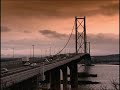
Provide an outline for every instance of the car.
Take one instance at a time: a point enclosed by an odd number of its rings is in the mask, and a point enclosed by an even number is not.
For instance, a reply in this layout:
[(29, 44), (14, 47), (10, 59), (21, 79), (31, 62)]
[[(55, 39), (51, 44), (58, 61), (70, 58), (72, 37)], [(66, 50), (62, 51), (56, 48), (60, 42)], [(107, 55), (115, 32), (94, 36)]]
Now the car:
[(58, 57), (56, 60), (60, 60)]
[(27, 62), (23, 65), (25, 66), (29, 66), (30, 64), (31, 63)]
[(66, 57), (63, 57), (63, 59), (66, 59)]
[(54, 59), (49, 59), (51, 61)]
[(22, 61), (27, 62), (29, 61), (29, 57), (22, 57)]
[(8, 69), (6, 68), (1, 68), (1, 73), (7, 73), (8, 71)]
[(45, 58), (45, 62), (51, 62), (46, 58)]
[(33, 67), (37, 66), (37, 63), (33, 63), (29, 66)]
[(66, 54), (67, 57), (71, 56), (69, 55), (71, 54)]

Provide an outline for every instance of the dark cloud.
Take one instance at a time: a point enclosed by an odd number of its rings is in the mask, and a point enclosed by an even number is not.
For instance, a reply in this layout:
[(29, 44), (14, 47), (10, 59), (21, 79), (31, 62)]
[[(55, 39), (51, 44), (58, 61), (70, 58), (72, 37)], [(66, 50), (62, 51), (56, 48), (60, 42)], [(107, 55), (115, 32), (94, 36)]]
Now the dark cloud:
[[(91, 42), (91, 50), (92, 54), (96, 54), (95, 55), (97, 54), (99, 55), (110, 54), (119, 53), (119, 36), (115, 34), (108, 34), (100, 33), (98, 34), (88, 34), (87, 37), (87, 41), (90, 42)], [(62, 48), (66, 43), (68, 39), (69, 35), (68, 34), (64, 35), (67, 37), (64, 37), (64, 41), (62, 41), (58, 40), (56, 44), (57, 47), (61, 47)], [(70, 48), (74, 50), (75, 44), (75, 35), (73, 34), (71, 38), (69, 43), (68, 44), (66, 48)]]
[(98, 34), (94, 35), (96, 34), (88, 34), (87, 40), (91, 42), (91, 50), (92, 54), (99, 55), (114, 54), (118, 54), (119, 52), (119, 36), (118, 35), (110, 34), (105, 34), (102, 33)]
[[(9, 27), (5, 26), (1, 26), (1, 32), (11, 32), (12, 31)], [(23, 30), (21, 31), (16, 31), (19, 32), (26, 33), (30, 33), (32, 32), (27, 30)]]
[(106, 34), (101, 33), (97, 34), (96, 35), (94, 34), (88, 34), (88, 38), (87, 36), (88, 40), (89, 41), (95, 44), (99, 44), (102, 45), (100, 44), (106, 45), (104, 44), (108, 45), (112, 44), (110, 45), (115, 44), (119, 44), (119, 39), (118, 35), (112, 34)]
[(13, 47), (17, 49), (18, 50), (22, 50), (32, 48), (33, 43), (34, 44), (36, 48), (38, 46), (42, 47), (42, 48), (47, 46), (48, 45), (48, 41), (37, 39), (33, 39), (25, 38), (23, 39), (16, 40), (2, 41), (1, 43), (1, 47), (4, 48), (13, 48)]
[[(13, 40), (6, 42), (2, 41), (1, 45), (3, 49), (4, 48), (13, 48), (13, 47), (17, 49), (15, 50), (23, 50), (32, 48), (33, 43), (35, 46), (36, 51), (38, 49), (48, 49), (50, 45), (51, 42), (51, 48), (54, 49), (59, 49), (59, 50), (64, 47), (64, 46), (66, 43), (68, 39), (69, 35), (67, 35), (66, 33), (65, 38), (63, 34), (63, 37), (64, 39), (59, 39), (58, 40), (57, 35), (59, 35), (59, 33), (52, 31), (48, 31), (50, 30), (43, 32), (42, 30), (43, 35), (47, 36), (48, 38), (48, 39), (42, 40), (38, 39), (30, 40), (32, 39), (27, 39)], [(119, 53), (119, 37), (118, 35), (110, 34), (105, 34), (102, 33), (98, 34), (88, 34), (87, 41), (90, 41), (91, 43), (91, 52), (93, 55), (97, 54), (101, 55), (102, 54), (110, 54)], [(71, 49), (72, 53), (74, 51), (75, 43), (75, 39), (74, 34), (73, 34), (71, 39), (66, 48)], [(54, 36), (52, 36), (48, 37), (48, 33), (49, 34), (52, 35)], [(60, 38), (62, 37), (60, 34)], [(55, 37), (54, 34), (54, 32), (55, 33)], [(51, 39), (55, 38), (54, 39), (54, 40)], [(48, 40), (49, 38), (51, 40)]]
[(26, 30), (22, 31), (25, 33), (32, 33), (30, 31)]
[(1, 26), (1, 32), (10, 32), (12, 30), (6, 26)]
[[(106, 43), (106, 45), (110, 44), (108, 45), (113, 44), (119, 44), (119, 39), (118, 35), (110, 33), (105, 33), (107, 34), (101, 33), (97, 34), (88, 34), (87, 37), (87, 41), (89, 41), (95, 44), (100, 44), (101, 46), (101, 44), (105, 45)], [(54, 38), (57, 39), (63, 38), (65, 40), (66, 38), (66, 41), (69, 37), (69, 34), (62, 34), (55, 31), (47, 30), (40, 30), (39, 32), (43, 35), (49, 38), (50, 36), (51, 38), (50, 39)], [(75, 37), (74, 33), (73, 35), (72, 33), (71, 40), (74, 44)]]
[(55, 31), (47, 30), (40, 30), (39, 32), (43, 35), (48, 37), (57, 38), (63, 38), (67, 36), (66, 34), (62, 34)]
[(32, 16), (39, 17), (51, 17), (58, 18), (56, 17), (63, 18), (67, 18), (77, 16), (89, 16), (100, 15), (105, 15), (109, 16), (118, 14), (119, 10), (119, 1), (117, 0), (73, 0), (75, 1), (69, 0), (38, 0), (15, 0), (11, 1), (7, 0), (2, 2), (2, 15), (8, 16), (9, 15), (23, 17), (28, 17)]
[(99, 12), (100, 11), (101, 11), (101, 15), (102, 14), (109, 16), (116, 14), (120, 13), (119, 12), (119, 3), (110, 3), (112, 4), (105, 5), (101, 5)]

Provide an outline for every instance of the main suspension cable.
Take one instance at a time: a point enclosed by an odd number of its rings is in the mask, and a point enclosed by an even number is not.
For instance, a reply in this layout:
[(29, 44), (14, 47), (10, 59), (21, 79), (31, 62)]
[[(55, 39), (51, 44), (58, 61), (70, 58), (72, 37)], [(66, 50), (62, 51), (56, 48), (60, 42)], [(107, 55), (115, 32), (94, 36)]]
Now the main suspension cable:
[(54, 55), (58, 55), (59, 54), (65, 49), (69, 42), (72, 35), (74, 28), (74, 24), (70, 35), (68, 39), (68, 40), (63, 48), (56, 54)]

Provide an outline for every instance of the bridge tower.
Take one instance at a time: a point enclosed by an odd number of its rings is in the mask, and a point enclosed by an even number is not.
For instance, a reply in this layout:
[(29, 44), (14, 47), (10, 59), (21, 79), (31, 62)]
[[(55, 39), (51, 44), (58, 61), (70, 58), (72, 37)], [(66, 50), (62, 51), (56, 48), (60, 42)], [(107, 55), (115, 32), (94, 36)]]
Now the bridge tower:
[[(86, 40), (86, 17), (85, 16), (82, 18), (75, 17), (75, 51), (76, 51), (76, 53), (78, 53), (78, 51), (80, 51), (80, 53), (87, 53), (87, 46), (86, 46), (86, 42), (88, 41)], [(82, 27), (82, 32), (81, 33), (79, 32), (78, 28), (80, 26)], [(79, 46), (78, 45), (79, 45)], [(81, 50), (81, 51), (80, 50)], [(83, 50), (83, 51), (82, 51)]]
[[(77, 17), (75, 17), (75, 49), (76, 53), (89, 53), (90, 55), (90, 42), (87, 42), (86, 29), (86, 17), (85, 16), (81, 18)], [(84, 64), (87, 65), (91, 65), (91, 58), (87, 57), (85, 58), (84, 59)]]

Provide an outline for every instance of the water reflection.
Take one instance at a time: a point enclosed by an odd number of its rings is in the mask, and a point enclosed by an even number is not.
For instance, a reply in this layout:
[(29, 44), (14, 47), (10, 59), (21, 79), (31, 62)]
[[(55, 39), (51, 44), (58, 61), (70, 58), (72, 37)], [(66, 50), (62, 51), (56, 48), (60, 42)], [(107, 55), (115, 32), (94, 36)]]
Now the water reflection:
[[(78, 74), (79, 77), (78, 78), (79, 81), (78, 90), (102, 90), (100, 89), (105, 90), (114, 90), (112, 84), (111, 86), (111, 81), (114, 80), (118, 80), (115, 82), (119, 82), (119, 65), (104, 65), (100, 64), (102, 65), (88, 66), (82, 66), (80, 63), (78, 66), (78, 71), (81, 75), (82, 73), (84, 77), (81, 77), (83, 76)], [(90, 82), (85, 82), (86, 81), (91, 81), (92, 83), (95, 82), (101, 82), (97, 84), (90, 84)], [(70, 88), (70, 84), (68, 84), (67, 90), (71, 90)], [(61, 90), (63, 90), (63, 84), (61, 84)], [(70, 73), (70, 71), (68, 67), (68, 76)], [(96, 76), (92, 74), (98, 74), (97, 75), (97, 77), (92, 77), (94, 76)], [(61, 80), (63, 79), (62, 75), (62, 71), (61, 74)], [(70, 79), (70, 77), (68, 77), (68, 82)], [(83, 74), (87, 74), (86, 76)], [(93, 76), (91, 76), (91, 74), (93, 75)], [(84, 81), (84, 84), (83, 82)], [(105, 89), (106, 88), (108, 89)]]
[(89, 80), (89, 74), (92, 74), (90, 73), (91, 67), (92, 66), (86, 66), (80, 65), (78, 66), (82, 66), (78, 68), (83, 68), (83, 72), (82, 70), (79, 74), (78, 72), (78, 82), (80, 82), (78, 86), (78, 90), (91, 90), (90, 87), (91, 86), (87, 84), (90, 83)]
[[(79, 85), (79, 89), (77, 90), (102, 90), (100, 89), (105, 90), (116, 90), (114, 89), (113, 89), (113, 85), (111, 84), (111, 80), (116, 80), (116, 82), (119, 82), (119, 65), (106, 65), (100, 64), (102, 65), (98, 64), (100, 65), (90, 66), (86, 66), (78, 65), (78, 72), (81, 73), (96, 74), (97, 74), (97, 77), (90, 77), (92, 76), (86, 77), (79, 77), (79, 80), (86, 80), (94, 82), (101, 82), (97, 84), (87, 84)], [(105, 89), (106, 88), (108, 89)]]

